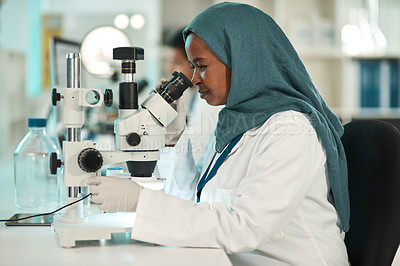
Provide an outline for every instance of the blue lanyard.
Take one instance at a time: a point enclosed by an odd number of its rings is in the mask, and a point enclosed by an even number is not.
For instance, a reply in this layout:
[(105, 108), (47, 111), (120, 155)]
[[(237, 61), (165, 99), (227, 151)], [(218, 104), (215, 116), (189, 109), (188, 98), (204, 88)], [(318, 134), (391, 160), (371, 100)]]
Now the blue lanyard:
[(212, 179), (218, 169), (222, 164), (225, 160), (228, 155), (231, 151), (233, 147), (237, 144), (243, 135), (243, 133), (231, 141), (231, 142), (219, 157), (210, 172), (209, 171), (213, 161), (217, 153), (216, 151), (211, 160), (211, 161), (197, 186), (197, 202), (199, 202), (200, 201), (201, 191), (208, 181)]

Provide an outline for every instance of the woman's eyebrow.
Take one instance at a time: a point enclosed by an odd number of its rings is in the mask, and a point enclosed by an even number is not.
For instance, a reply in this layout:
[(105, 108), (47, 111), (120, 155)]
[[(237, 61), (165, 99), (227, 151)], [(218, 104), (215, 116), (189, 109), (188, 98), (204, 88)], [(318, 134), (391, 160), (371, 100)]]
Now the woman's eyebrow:
[(193, 63), (197, 63), (199, 61), (205, 59), (201, 57), (198, 57), (194, 59), (193, 62)]
[(193, 59), (193, 62), (188, 59), (189, 64), (192, 64), (193, 65), (199, 62), (200, 61), (205, 59), (201, 57), (196, 57), (198, 58)]

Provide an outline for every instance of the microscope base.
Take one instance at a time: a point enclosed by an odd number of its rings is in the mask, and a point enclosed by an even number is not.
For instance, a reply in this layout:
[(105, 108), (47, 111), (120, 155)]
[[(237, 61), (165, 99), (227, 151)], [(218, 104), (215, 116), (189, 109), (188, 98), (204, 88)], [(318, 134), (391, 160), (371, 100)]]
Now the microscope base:
[(69, 223), (65, 222), (65, 217), (62, 215), (54, 215), (52, 227), (56, 234), (57, 234), (60, 246), (66, 248), (70, 248), (76, 246), (76, 241), (89, 240), (110, 240), (112, 233), (120, 233), (131, 232), (136, 217), (136, 213), (94, 213), (92, 214), (88, 214), (86, 218), (83, 222), (75, 223)]

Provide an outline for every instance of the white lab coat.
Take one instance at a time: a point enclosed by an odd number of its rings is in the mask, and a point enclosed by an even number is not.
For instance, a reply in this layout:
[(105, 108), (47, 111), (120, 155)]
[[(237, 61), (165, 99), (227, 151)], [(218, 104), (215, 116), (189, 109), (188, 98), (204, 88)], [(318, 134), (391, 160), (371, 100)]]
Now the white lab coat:
[[(196, 174), (194, 162), (186, 157), (181, 157), (179, 163), (187, 166), (186, 171), (177, 172), (174, 180), (167, 182), (167, 188), (171, 194), (182, 195), (191, 200), (184, 200), (160, 191), (143, 190), (139, 198), (136, 220), (132, 232), (132, 239), (167, 245), (224, 248), (234, 265), (348, 265), (348, 261), (339, 219), (334, 207), (330, 202), (329, 186), (326, 174), (326, 156), (314, 130), (306, 115), (292, 111), (285, 111), (274, 115), (261, 126), (246, 132), (214, 176), (203, 189), (200, 204), (193, 202), (197, 183), (201, 175)], [(203, 173), (212, 159), (215, 136), (210, 141), (203, 158), (205, 163), (199, 167)]]
[[(187, 127), (183, 134), (190, 139), (192, 150), (193, 157), (196, 162), (204, 153), (206, 144), (207, 144), (210, 135), (213, 131), (217, 123), (219, 111), (224, 107), (222, 106), (214, 106), (210, 105), (204, 100), (200, 99), (199, 95), (196, 91), (192, 112), (188, 113), (188, 120)], [(185, 141), (182, 141), (176, 144), (186, 145)]]

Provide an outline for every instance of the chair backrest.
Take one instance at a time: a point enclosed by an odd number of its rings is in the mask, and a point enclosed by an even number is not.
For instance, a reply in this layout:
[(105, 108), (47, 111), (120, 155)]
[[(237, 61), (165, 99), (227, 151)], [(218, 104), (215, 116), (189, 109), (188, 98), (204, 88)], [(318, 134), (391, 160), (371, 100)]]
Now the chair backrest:
[(350, 218), (350, 230), (346, 234), (345, 241), (350, 261), (353, 266), (391, 265), (400, 242), (400, 132), (392, 125), (383, 121), (373, 120), (352, 121), (346, 125), (342, 141), (345, 150), (349, 172)]

